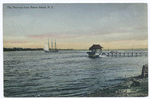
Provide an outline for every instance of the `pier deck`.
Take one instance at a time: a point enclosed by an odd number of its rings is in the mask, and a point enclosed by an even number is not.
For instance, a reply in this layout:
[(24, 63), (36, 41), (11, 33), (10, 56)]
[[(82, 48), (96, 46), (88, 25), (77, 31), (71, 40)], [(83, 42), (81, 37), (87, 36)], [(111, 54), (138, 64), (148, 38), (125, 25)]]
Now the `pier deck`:
[(146, 52), (102, 52), (102, 55), (111, 56), (148, 56), (148, 53)]

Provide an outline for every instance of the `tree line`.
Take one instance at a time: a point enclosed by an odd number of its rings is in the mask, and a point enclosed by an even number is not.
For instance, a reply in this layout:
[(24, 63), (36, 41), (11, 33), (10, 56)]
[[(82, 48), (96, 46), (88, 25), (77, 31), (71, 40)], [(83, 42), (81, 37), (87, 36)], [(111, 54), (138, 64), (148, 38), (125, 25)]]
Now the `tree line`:
[(3, 51), (30, 51), (43, 50), (43, 48), (19, 48), (13, 47), (15, 48), (3, 48)]

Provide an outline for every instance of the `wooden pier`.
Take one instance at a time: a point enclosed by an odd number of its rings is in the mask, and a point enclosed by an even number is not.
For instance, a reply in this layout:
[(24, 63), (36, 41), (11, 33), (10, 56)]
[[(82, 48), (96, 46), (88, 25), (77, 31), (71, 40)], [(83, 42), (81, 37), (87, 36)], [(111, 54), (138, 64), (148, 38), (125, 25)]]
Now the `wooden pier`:
[(146, 52), (103, 52), (102, 55), (111, 56), (111, 57), (118, 56), (125, 56), (123, 57), (127, 56), (129, 57), (138, 56), (148, 56), (148, 53)]

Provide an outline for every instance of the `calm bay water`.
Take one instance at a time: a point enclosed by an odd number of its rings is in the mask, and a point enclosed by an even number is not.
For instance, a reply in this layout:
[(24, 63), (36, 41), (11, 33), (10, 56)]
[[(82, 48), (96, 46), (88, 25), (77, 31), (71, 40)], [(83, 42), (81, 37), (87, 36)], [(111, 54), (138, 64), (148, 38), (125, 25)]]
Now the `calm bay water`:
[(68, 97), (77, 96), (82, 96), (88, 93), (90, 93), (94, 92), (99, 89), (102, 88), (120, 83), (122, 81), (127, 77), (136, 76), (141, 74), (142, 66), (147, 63), (148, 63), (148, 56), (142, 55), (143, 56), (125, 57), (107, 57), (92, 59), (87, 57), (86, 51), (60, 51), (57, 53), (46, 53), (42, 51), (17, 51), (13, 52), (4, 52), (4, 96), (9, 97), (51, 97), (70, 96)]

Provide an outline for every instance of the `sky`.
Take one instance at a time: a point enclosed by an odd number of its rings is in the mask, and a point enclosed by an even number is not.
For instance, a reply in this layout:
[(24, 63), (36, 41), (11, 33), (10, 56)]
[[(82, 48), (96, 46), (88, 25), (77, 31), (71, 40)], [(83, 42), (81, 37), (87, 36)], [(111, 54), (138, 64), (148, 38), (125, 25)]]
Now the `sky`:
[[(147, 7), (148, 7), (146, 3), (87, 3), (66, 3), (62, 4), (62, 3), (57, 4), (55, 3), (40, 4), (26, 3), (18, 4), (12, 3), (14, 4), (3, 4), (3, 47), (10, 48), (16, 47), (29, 48), (44, 48), (45, 44), (49, 41), (56, 41), (57, 45), (57, 48), (62, 49), (88, 49), (94, 44), (99, 44), (105, 49), (129, 49), (148, 48), (148, 16)], [(47, 8), (40, 8), (45, 7)]]

